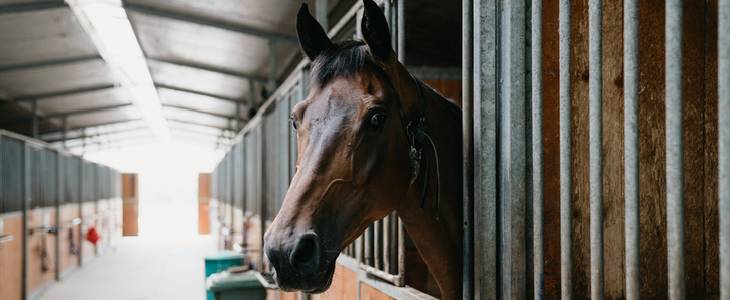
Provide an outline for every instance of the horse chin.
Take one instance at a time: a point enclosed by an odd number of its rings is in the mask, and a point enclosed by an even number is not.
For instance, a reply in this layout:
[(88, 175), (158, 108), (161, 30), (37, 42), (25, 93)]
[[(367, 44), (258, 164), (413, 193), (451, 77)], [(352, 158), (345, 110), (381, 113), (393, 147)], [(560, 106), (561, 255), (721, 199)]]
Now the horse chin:
[(319, 284), (311, 289), (304, 292), (311, 294), (317, 294), (322, 293), (328, 290), (332, 283), (336, 262), (334, 259), (324, 270), (321, 274), (320, 280), (321, 284)]
[(317, 294), (322, 293), (328, 290), (332, 283), (336, 262), (336, 258), (321, 270), (315, 278), (308, 278), (296, 283), (285, 283), (280, 281), (276, 272), (274, 273), (274, 277), (280, 289), (287, 292), (300, 291), (310, 294)]

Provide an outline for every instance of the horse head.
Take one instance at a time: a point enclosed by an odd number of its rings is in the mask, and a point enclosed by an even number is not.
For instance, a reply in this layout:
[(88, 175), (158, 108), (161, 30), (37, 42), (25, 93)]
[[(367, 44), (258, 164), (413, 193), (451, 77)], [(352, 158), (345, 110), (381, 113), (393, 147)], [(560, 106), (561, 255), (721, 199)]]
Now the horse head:
[(399, 63), (391, 46), (391, 39), (385, 17), (373, 0), (364, 0), (364, 13), (361, 25), (364, 41), (348, 41), (334, 44), (303, 4), (297, 17), (297, 31), (301, 47), (312, 62), (310, 93), (292, 109), (291, 124), (297, 134), (297, 167), (281, 208), (265, 235), (265, 254), (275, 270), (277, 282), (281, 288), (288, 290), (295, 289), (313, 293), (325, 291), (330, 285), (337, 258), (341, 250), (354, 240), (373, 222), (385, 216), (395, 209), (408, 192), (411, 170), (406, 120), (414, 106), (415, 82), (405, 68)]

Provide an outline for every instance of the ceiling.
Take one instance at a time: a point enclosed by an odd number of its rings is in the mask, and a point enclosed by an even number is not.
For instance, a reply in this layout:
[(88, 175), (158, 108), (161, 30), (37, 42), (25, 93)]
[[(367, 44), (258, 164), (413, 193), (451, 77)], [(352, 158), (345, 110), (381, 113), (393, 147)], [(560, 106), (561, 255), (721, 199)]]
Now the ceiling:
[[(295, 15), (300, 3), (289, 0), (237, 0), (211, 1), (183, 0), (130, 0), (122, 3), (144, 55), (172, 138), (215, 146), (232, 137), (280, 80), (287, 64), (297, 59), (298, 51), (294, 28)], [(102, 140), (109, 144), (127, 137), (152, 137), (128, 90), (122, 86), (69, 6), (64, 1), (24, 0), (0, 0), (0, 127), (55, 143), (63, 139), (65, 127), (68, 147), (90, 146)], [(37, 117), (37, 130), (33, 125), (34, 110)]]
[[(287, 0), (120, 0), (143, 54), (172, 138), (212, 146), (224, 145), (243, 125), (301, 57), (295, 34), (295, 17), (301, 1)], [(105, 62), (91, 35), (87, 33), (72, 9), (63, 0), (0, 0), (0, 128), (39, 138), (52, 143), (67, 140), (66, 146), (77, 148), (101, 144), (131, 144), (136, 139), (144, 140), (154, 138), (130, 92), (116, 77), (110, 65)], [(407, 19), (424, 26), (407, 26), (409, 62), (414, 65), (444, 65), (458, 65), (460, 60), (459, 34), (435, 34), (440, 31), (452, 32), (461, 28), (458, 17), (435, 17), (442, 14), (459, 16), (461, 5), (430, 1), (406, 1)], [(355, 0), (329, 0), (328, 17), (335, 21), (345, 13)], [(411, 41), (429, 41), (416, 44)]]

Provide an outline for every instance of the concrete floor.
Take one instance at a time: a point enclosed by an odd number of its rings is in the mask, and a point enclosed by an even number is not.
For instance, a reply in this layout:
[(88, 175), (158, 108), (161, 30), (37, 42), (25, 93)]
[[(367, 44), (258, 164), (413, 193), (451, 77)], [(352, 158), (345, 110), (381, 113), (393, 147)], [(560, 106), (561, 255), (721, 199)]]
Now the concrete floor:
[(203, 256), (215, 252), (215, 245), (211, 237), (188, 236), (190, 237), (171, 237), (166, 240), (160, 238), (144, 237), (125, 238), (120, 241), (114, 250), (109, 250), (82, 267), (62, 281), (55, 284), (38, 299), (43, 300), (157, 300), (162, 299), (191, 300), (205, 300)]

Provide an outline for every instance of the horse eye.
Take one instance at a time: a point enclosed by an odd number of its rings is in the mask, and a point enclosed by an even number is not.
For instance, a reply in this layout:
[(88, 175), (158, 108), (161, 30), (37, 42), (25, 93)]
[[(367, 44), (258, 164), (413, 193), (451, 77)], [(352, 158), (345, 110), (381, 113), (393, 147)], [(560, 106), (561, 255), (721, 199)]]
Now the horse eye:
[(293, 129), (296, 131), (298, 127), (298, 125), (295, 118), (292, 115), (291, 117), (290, 115), (289, 120)]
[(386, 119), (386, 114), (377, 113), (373, 115), (372, 115), (369, 121), (369, 125), (371, 129), (375, 130), (381, 128), (384, 123)]

